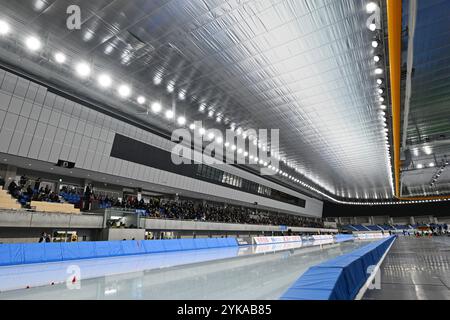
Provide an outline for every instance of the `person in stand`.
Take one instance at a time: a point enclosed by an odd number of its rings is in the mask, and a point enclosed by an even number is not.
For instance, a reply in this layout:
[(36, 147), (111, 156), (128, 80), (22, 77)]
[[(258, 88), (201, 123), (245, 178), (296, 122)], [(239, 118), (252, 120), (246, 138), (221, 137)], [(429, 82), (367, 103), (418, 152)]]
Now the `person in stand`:
[(45, 241), (46, 243), (51, 242), (51, 239), (50, 234), (46, 234)]
[(34, 185), (34, 190), (37, 192), (39, 192), (40, 188), (41, 178), (37, 178)]
[(46, 239), (47, 236), (45, 232), (44, 231), (39, 239), (39, 243), (41, 243), (47, 240)]

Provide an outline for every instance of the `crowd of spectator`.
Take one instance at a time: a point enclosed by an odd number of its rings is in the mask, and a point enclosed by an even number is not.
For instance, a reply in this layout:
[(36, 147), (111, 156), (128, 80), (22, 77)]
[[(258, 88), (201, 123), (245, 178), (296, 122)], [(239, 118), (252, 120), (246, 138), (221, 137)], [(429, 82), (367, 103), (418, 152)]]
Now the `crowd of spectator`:
[(29, 181), (26, 176), (21, 176), (21, 177), (18, 183), (14, 180), (9, 183), (8, 188), (8, 192), (15, 198), (19, 200), (23, 204), (32, 201), (60, 202), (61, 202), (60, 198), (58, 194), (51, 190), (48, 185), (44, 186), (41, 186), (41, 182), (39, 178), (33, 183)]
[(143, 199), (139, 200), (134, 196), (130, 196), (123, 199), (116, 198), (105, 195), (96, 195), (88, 185), (83, 192), (63, 186), (58, 194), (52, 191), (48, 185), (42, 186), (39, 178), (33, 183), (28, 181), (27, 177), (22, 176), (18, 183), (14, 180), (9, 184), (8, 189), (9, 193), (23, 204), (33, 201), (62, 202), (74, 195), (78, 195), (77, 200), (85, 211), (88, 211), (93, 201), (97, 201), (100, 208), (108, 208), (112, 207), (124, 209), (138, 210), (141, 215), (151, 218), (174, 219), (248, 224), (273, 225), (279, 225), (303, 227), (323, 227), (322, 221), (310, 219), (298, 216), (279, 213), (268, 212), (249, 208), (200, 202), (196, 202), (187, 200), (162, 200), (158, 198)]
[(191, 220), (232, 223), (274, 225), (279, 225), (303, 227), (323, 227), (323, 222), (313, 220), (304, 217), (279, 213), (273, 213), (249, 208), (241, 207), (220, 205), (208, 203), (207, 204), (185, 200), (173, 201), (175, 200), (161, 200), (157, 198), (151, 198), (147, 203), (143, 199), (139, 200), (135, 197), (131, 197), (121, 200), (105, 197), (102, 201), (111, 203), (111, 207), (138, 210), (145, 216), (151, 218)]

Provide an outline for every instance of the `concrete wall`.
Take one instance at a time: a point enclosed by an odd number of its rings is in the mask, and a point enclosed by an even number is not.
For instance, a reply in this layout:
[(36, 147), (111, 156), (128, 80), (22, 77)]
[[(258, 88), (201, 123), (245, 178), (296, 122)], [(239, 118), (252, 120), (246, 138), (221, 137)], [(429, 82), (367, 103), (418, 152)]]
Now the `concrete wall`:
[[(257, 232), (259, 233), (263, 231), (270, 232), (280, 231), (280, 226), (260, 225), (238, 224), (192, 221), (173, 220), (153, 219), (140, 219), (140, 227), (149, 230), (160, 230), (177, 231), (182, 230), (201, 231), (244, 232)], [(313, 228), (289, 227), (288, 228), (295, 232), (337, 232), (337, 229), (319, 229)]]
[(133, 229), (115, 228), (111, 228), (109, 229), (104, 229), (103, 232), (103, 240), (132, 240), (133, 238), (136, 240), (144, 240), (145, 236), (145, 230), (143, 229)]
[(322, 216), (323, 202), (306, 196), (236, 168), (221, 165), (220, 169), (289, 194), (306, 200), (306, 207), (302, 208), (267, 198), (239, 191), (126, 161), (110, 157), (114, 136), (118, 133), (168, 151), (172, 151), (173, 142), (84, 106), (50, 92), (44, 87), (7, 72), (0, 70), (0, 152), (43, 161), (54, 164), (60, 159), (76, 163), (76, 167), (93, 171), (184, 190), (194, 190), (202, 195), (220, 196), (226, 199), (233, 199), (250, 204), (257, 202), (261, 206), (272, 208), (273, 210), (318, 217)]

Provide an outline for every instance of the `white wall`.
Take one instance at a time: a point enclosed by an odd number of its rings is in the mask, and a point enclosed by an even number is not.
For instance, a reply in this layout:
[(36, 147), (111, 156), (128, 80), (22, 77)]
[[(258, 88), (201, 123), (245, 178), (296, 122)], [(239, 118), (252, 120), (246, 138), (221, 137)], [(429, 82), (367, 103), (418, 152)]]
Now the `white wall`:
[(119, 176), (186, 190), (194, 190), (205, 195), (219, 196), (252, 204), (256, 201), (260, 205), (279, 211), (321, 217), (323, 202), (306, 196), (230, 166), (221, 166), (222, 169), (267, 186), (306, 200), (306, 207), (302, 208), (263, 197), (163, 171), (108, 156), (112, 147), (115, 132), (168, 151), (172, 150), (173, 142), (118, 120), (47, 91), (44, 87), (0, 69), (0, 152), (48, 162), (54, 164), (60, 159), (75, 162), (78, 168)]

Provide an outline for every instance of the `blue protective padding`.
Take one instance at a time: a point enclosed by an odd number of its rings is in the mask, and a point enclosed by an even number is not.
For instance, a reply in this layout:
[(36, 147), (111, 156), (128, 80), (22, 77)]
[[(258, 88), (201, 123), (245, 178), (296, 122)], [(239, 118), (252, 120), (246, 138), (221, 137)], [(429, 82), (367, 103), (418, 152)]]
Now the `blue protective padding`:
[(61, 248), (61, 243), (55, 242), (53, 243), (45, 243), (44, 247), (45, 251), (45, 261), (43, 262), (50, 262), (61, 261), (63, 260)]
[[(9, 263), (14, 265), (15, 264), (21, 264), (25, 263), (23, 248), (23, 245), (21, 244), (9, 244)], [(6, 244), (2, 244), (1, 246), (6, 246)]]
[(216, 248), (221, 247), (221, 243), (220, 240), (222, 239), (214, 238), (208, 238), (207, 241), (208, 248)]
[(209, 248), (208, 243), (209, 238), (197, 238), (199, 239), (195, 239), (195, 243), (196, 249), (205, 249)]
[(181, 244), (179, 239), (175, 239), (173, 240), (163, 240), (163, 247), (165, 252), (177, 251), (181, 251), (182, 249)]
[(198, 239), (151, 240), (113, 241), (79, 242), (57, 243), (38, 243), (16, 244), (0, 244), (0, 266), (25, 264), (30, 263), (41, 263), (59, 261), (95, 258), (156, 253), (202, 249), (228, 247), (237, 247), (238, 245), (235, 238), (202, 238)]
[(80, 258), (80, 256), (78, 248), (78, 242), (70, 242), (68, 243), (61, 243), (61, 248), (63, 260), (75, 260)]
[(333, 291), (331, 290), (324, 290), (308, 289), (298, 288), (300, 289), (290, 288), (283, 295), (280, 299), (283, 300), (335, 300), (333, 295)]
[(110, 255), (108, 256), (120, 256), (124, 255), (122, 247), (122, 241), (110, 241), (109, 244), (110, 251)]
[(24, 263), (39, 263), (44, 262), (46, 261), (45, 246), (45, 242), (41, 243), (26, 243), (22, 244), (24, 256)]
[[(374, 242), (352, 252), (330, 260), (308, 269), (283, 295), (280, 299), (287, 300), (322, 299), (328, 296), (327, 299), (350, 300), (354, 299), (361, 288), (367, 280), (370, 274), (367, 267), (376, 265), (380, 260), (390, 245), (394, 240), (396, 236), (394, 236)], [(320, 291), (320, 293), (315, 292)]]
[(99, 258), (103, 257), (107, 257), (111, 256), (110, 249), (110, 243), (113, 241), (96, 241), (95, 243), (94, 241), (95, 257)]
[(133, 255), (145, 253), (145, 249), (143, 248), (143, 244), (141, 244), (141, 241), (132, 240), (130, 241), (121, 241), (122, 249), (124, 255)]
[(147, 241), (143, 241), (143, 245), (146, 253), (157, 253), (164, 252), (164, 250), (165, 250), (162, 242), (165, 240), (149, 240)]
[(227, 246), (236, 246), (238, 245), (237, 242), (236, 238), (232, 237), (228, 238), (226, 238)]
[(78, 246), (78, 259), (83, 259), (92, 258), (96, 257), (95, 247), (94, 242), (77, 242)]
[(182, 250), (195, 250), (196, 248), (195, 243), (195, 239), (180, 239), (180, 243)]

